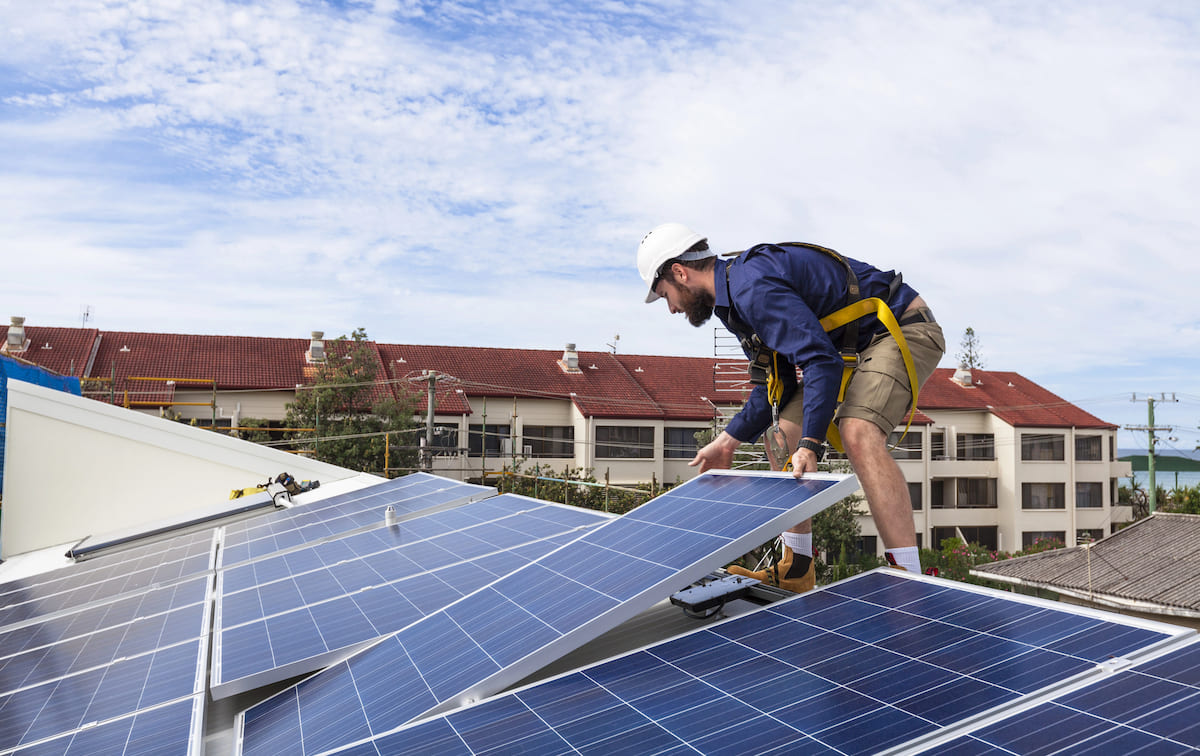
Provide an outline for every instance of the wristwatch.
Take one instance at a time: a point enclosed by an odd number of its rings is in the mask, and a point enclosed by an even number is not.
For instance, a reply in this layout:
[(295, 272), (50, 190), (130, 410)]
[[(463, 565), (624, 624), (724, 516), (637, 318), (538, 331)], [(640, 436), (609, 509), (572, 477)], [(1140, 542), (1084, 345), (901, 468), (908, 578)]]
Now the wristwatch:
[(822, 461), (827, 447), (824, 443), (811, 440), (807, 438), (802, 438), (798, 444), (798, 448), (808, 449), (814, 453), (818, 462)]

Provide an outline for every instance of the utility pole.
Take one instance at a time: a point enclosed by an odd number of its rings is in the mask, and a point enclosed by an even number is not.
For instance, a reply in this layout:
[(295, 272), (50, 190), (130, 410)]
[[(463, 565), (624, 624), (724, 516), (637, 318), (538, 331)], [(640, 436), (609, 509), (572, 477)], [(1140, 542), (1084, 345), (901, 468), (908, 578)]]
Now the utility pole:
[(426, 427), (423, 467), (428, 472), (432, 472), (433, 443), (434, 427), (435, 397), (436, 384), (438, 379), (438, 372), (428, 369), (424, 375), (428, 382)]
[(1126, 430), (1145, 431), (1149, 433), (1148, 456), (1148, 470), (1149, 478), (1148, 505), (1149, 513), (1153, 514), (1156, 509), (1157, 492), (1155, 466), (1156, 432), (1161, 431), (1170, 432), (1174, 429), (1170, 426), (1155, 426), (1154, 406), (1156, 401), (1167, 402), (1177, 402), (1174, 392), (1170, 394), (1160, 393), (1158, 400), (1153, 396), (1148, 396), (1140, 400), (1135, 392), (1132, 396), (1131, 401), (1146, 401), (1148, 406), (1148, 424), (1144, 426), (1126, 426)]

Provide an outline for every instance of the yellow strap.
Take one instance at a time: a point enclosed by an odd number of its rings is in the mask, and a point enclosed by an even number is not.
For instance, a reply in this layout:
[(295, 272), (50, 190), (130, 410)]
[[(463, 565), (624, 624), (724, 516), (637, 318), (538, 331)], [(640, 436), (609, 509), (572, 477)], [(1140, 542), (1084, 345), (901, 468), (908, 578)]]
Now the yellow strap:
[[(820, 324), (827, 333), (852, 321), (870, 314), (875, 314), (898, 344), (909, 379), (912, 396), (912, 409), (916, 408), (919, 388), (916, 373), (911, 354), (894, 314), (884, 301), (874, 297), (859, 300), (821, 319)], [(839, 404), (844, 398), (846, 388), (857, 362), (857, 356), (844, 357), (845, 363), (838, 399)], [(840, 452), (844, 452), (842, 441), (835, 425), (831, 423), (827, 432), (828, 441)], [(911, 426), (913, 413), (911, 409), (905, 430), (897, 444), (903, 439)]]
[[(778, 412), (778, 406), (782, 399), (784, 387), (783, 381), (778, 377), (778, 352), (772, 352), (772, 368), (768, 375), (767, 386), (767, 394), (770, 405)], [(790, 453), (790, 445), (787, 441), (786, 434), (781, 432), (786, 460), (780, 470), (787, 471), (791, 470)], [(771, 443), (778, 443), (778, 440), (768, 436), (764, 437), (764, 441), (767, 446), (768, 456), (773, 457), (770, 449)], [(767, 430), (767, 434), (772, 434), (778, 427), (775, 423)]]

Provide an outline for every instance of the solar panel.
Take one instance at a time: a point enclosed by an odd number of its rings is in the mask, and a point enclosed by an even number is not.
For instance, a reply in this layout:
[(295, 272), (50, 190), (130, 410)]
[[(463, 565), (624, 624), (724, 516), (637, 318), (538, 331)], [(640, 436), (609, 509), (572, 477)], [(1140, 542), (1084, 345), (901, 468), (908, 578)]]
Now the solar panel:
[(151, 582), (158, 582), (158, 576), (174, 577), (204, 572), (212, 568), (211, 562), (214, 545), (214, 530), (209, 529), (143, 545), (117, 553), (97, 557), (48, 572), (0, 584), (0, 610), (34, 599), (44, 598), (115, 578), (146, 574)]
[(206, 618), (207, 604), (197, 603), (152, 616), (140, 618), (128, 623), (111, 626), (91, 633), (28, 649), (0, 658), (0, 694), (13, 691), (111, 664), (119, 659), (151, 652), (161, 647), (200, 637), (208, 631), (202, 624)]
[(178, 608), (200, 603), (208, 600), (211, 576), (205, 575), (167, 586), (129, 595), (112, 602), (79, 607), (75, 611), (12, 626), (0, 631), (0, 654), (8, 655), (82, 636), (110, 627), (157, 615)]
[(1130, 667), (1120, 669), (1101, 680), (986, 725), (953, 740), (928, 744), (942, 753), (961, 754), (1054, 752), (1062, 749), (1074, 754), (1127, 753), (1186, 753), (1200, 750), (1200, 642), (1194, 642)]
[(91, 754), (122, 754), (126, 756), (191, 756), (202, 752), (204, 716), (204, 694), (199, 694), (157, 707), (144, 709), (131, 715), (114, 719), (36, 743), (12, 752), (15, 756), (69, 756)]
[(582, 535), (583, 530), (611, 519), (602, 513), (506, 494), (496, 497), (240, 566), (221, 575), (218, 582), (217, 641), (214, 648), (212, 696), (220, 698), (326, 666), (332, 654), (343, 656), (354, 647), (397, 630)]
[(99, 566), (89, 562), (78, 566), (78, 574), (60, 570), (52, 580), (23, 581), (24, 587), (6, 593), (4, 606), (0, 610), (0, 627), (28, 622), (62, 612), (72, 612), (91, 603), (112, 602), (126, 595), (186, 580), (212, 570), (215, 564), (216, 530), (208, 530), (200, 534), (181, 536), (178, 545), (166, 540), (157, 552), (147, 553), (142, 551), (123, 559), (119, 553), (97, 559)]
[(380, 754), (587, 753), (876, 753), (899, 747), (962, 720), (981, 716), (1034, 693), (1098, 673), (1109, 656), (1143, 657), (1189, 633), (1181, 628), (1068, 609), (1056, 604), (883, 568), (622, 656), (393, 731), (361, 734), (358, 742), (347, 739), (329, 749), (330, 753)]
[(381, 482), (375, 485), (276, 512), (225, 527), (220, 566), (226, 567), (346, 534), (356, 529), (377, 526), (387, 505), (393, 506), (398, 519), (448, 508), (497, 494), (493, 488), (464, 483), (424, 473), (415, 473), (404, 477)]
[(384, 732), (437, 709), (494, 693), (627, 619), (784, 529), (852, 493), (858, 484), (852, 475), (820, 475), (797, 481), (788, 474), (711, 472), (693, 479), (484, 588), (411, 625), (348, 660), (285, 691), (239, 715), (240, 747), (244, 753), (316, 752)]

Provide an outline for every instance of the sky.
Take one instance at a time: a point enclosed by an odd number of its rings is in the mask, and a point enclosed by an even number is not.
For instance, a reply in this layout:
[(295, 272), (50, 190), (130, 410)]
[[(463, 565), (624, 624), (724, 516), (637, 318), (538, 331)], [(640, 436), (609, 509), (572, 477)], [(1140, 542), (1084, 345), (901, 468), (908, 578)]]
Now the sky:
[(762, 242), (811, 241), (902, 275), (930, 304), (947, 337), (946, 368), (956, 365), (966, 327), (975, 330), (984, 369), (1017, 372), (1121, 428), (1120, 447), (1145, 446), (1148, 399), (1154, 396), (1161, 451), (1190, 451), (1200, 443), (1200, 212), (1200, 6), (1188, 1), (717, 1), (293, 2), (15, 0), (0, 5), (0, 317), (25, 316), (29, 326), (301, 338), (318, 329), (332, 337), (361, 328), (381, 342), (551, 349), (701, 356), (714, 354), (713, 324), (695, 329), (659, 302), (648, 306), (633, 261), (640, 236), (663, 221), (685, 222), (724, 252)]

